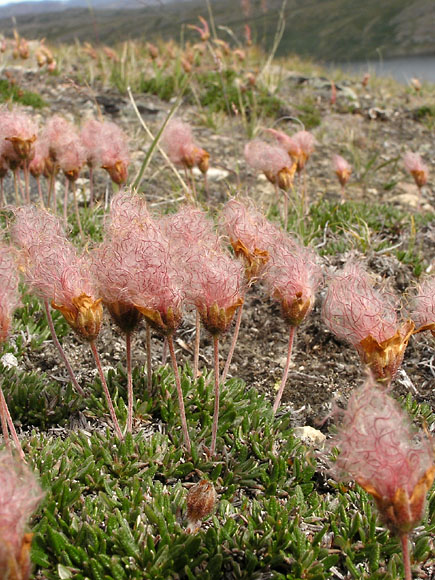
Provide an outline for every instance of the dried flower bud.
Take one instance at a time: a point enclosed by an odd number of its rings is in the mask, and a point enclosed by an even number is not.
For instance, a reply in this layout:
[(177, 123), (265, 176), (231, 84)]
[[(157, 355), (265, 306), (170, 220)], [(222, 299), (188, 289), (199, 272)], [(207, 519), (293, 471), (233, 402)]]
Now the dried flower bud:
[(187, 531), (191, 533), (195, 532), (200, 527), (202, 519), (210, 515), (214, 510), (216, 502), (216, 493), (213, 485), (210, 481), (202, 480), (190, 488), (187, 497), (187, 516), (188, 524)]
[(432, 442), (424, 432), (415, 433), (408, 417), (397, 402), (384, 391), (379, 390), (370, 379), (363, 387), (354, 391), (344, 412), (342, 422), (337, 434), (330, 443), (331, 448), (336, 447), (341, 451), (331, 469), (338, 479), (345, 480), (353, 479), (367, 492), (373, 496), (383, 521), (391, 532), (400, 536), (411, 531), (423, 517), (426, 493), (430, 488), (434, 479), (435, 471)]

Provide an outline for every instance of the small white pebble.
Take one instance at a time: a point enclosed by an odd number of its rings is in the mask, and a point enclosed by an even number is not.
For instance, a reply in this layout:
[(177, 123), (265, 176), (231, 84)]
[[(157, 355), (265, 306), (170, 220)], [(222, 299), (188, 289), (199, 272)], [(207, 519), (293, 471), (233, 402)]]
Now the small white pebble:
[(16, 357), (11, 353), (6, 353), (1, 357), (1, 361), (3, 365), (3, 366), (9, 369), (14, 367), (15, 368), (19, 367), (18, 366), (18, 361)]

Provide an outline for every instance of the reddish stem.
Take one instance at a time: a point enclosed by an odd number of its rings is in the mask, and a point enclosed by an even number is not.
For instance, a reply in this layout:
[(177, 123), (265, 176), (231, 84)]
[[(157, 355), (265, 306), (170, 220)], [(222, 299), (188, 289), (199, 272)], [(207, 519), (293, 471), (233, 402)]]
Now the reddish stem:
[(179, 375), (175, 352), (174, 347), (173, 339), (170, 334), (167, 338), (167, 342), (173, 368), (177, 392), (178, 398), (181, 421), (185, 444), (188, 452), (191, 453), (191, 444), (188, 429), (183, 396), (180, 377)]
[(212, 429), (212, 436), (210, 452), (211, 457), (215, 455), (216, 444), (218, 423), (219, 409), (220, 388), (220, 384), (219, 377), (220, 379), (219, 366), (219, 335), (213, 335), (214, 357), (214, 372), (215, 378), (214, 393), (215, 397), (214, 402), (214, 409)]
[(69, 184), (70, 182), (68, 178), (66, 178), (65, 185), (64, 195), (63, 216), (65, 228), (67, 226), (68, 220), (68, 202)]
[(408, 534), (404, 534), (400, 536), (401, 547), (404, 565), (405, 576), (405, 580), (412, 580), (411, 565), (410, 560), (409, 545)]
[(201, 323), (200, 316), (198, 311), (196, 311), (196, 324), (195, 339), (194, 350), (193, 373), (193, 379), (196, 380), (198, 376), (199, 368), (199, 357), (200, 343)]
[(235, 349), (239, 333), (240, 328), (243, 309), (243, 303), (238, 309), (234, 331), (230, 348), (228, 353), (227, 358), (221, 379), (222, 384), (225, 382), (229, 369)]
[(51, 314), (49, 305), (48, 300), (44, 299), (44, 304), (47, 320), (52, 337), (54, 343), (59, 353), (59, 354), (65, 365), (70, 378), (73, 385), (77, 391), (82, 397), (86, 396), (84, 391), (78, 383), (74, 374), (74, 372), (59, 341), (57, 337), (53, 321)]
[(273, 413), (275, 414), (280, 404), (281, 399), (287, 380), (290, 364), (293, 344), (296, 328), (295, 326), (290, 326), (288, 346), (287, 358), (281, 383), (280, 387), (275, 399), (273, 407)]
[(146, 322), (146, 339), (147, 361), (147, 381), (148, 393), (151, 394), (152, 392), (152, 371), (151, 348), (151, 330), (150, 325)]
[(8, 429), (7, 418), (7, 414), (5, 408), (5, 400), (3, 392), (0, 386), (0, 414), (2, 430), (3, 435), (6, 447), (9, 451), (10, 447), (10, 442)]
[(117, 419), (112, 400), (103, 371), (96, 346), (94, 341), (89, 342), (95, 361), (102, 385), (104, 393), (105, 394), (114, 427), (119, 439), (122, 440), (123, 436)]
[(132, 371), (131, 339), (132, 340), (131, 332), (126, 332), (126, 348), (127, 370), (127, 389), (128, 405), (127, 428), (127, 432), (132, 433), (133, 409), (133, 394)]
[[(0, 388), (0, 404), (2, 408), (2, 415), (4, 412), (4, 416), (7, 422), (12, 438), (14, 441), (15, 445), (20, 457), (20, 459), (24, 460), (25, 456), (23, 451), (19, 440), (9, 411), (8, 406), (1, 387)], [(3, 416), (2, 418), (2, 425), (3, 423)]]
[(93, 208), (94, 204), (94, 193), (93, 174), (93, 169), (90, 165), (89, 170), (89, 175), (90, 191), (90, 195), (89, 202), (90, 208)]

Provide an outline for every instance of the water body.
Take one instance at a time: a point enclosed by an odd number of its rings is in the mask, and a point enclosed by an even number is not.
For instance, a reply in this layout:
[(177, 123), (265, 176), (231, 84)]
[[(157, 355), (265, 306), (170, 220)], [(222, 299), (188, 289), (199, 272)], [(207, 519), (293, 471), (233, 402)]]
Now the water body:
[(418, 78), (421, 82), (425, 82), (435, 83), (435, 56), (416, 56), (414, 57), (404, 57), (372, 61), (363, 61), (339, 63), (328, 63), (333, 68), (339, 68), (346, 72), (363, 76), (366, 72), (381, 77), (391, 77), (404, 84), (408, 84), (411, 78)]

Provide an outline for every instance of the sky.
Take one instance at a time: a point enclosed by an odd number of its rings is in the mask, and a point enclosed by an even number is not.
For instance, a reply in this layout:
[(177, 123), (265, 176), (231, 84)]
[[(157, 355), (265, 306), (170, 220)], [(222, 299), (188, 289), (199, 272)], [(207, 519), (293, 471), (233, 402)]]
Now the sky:
[(0, 6), (4, 6), (9, 4), (13, 4), (26, 1), (26, 2), (30, 2), (41, 1), (39, 0), (0, 0)]

